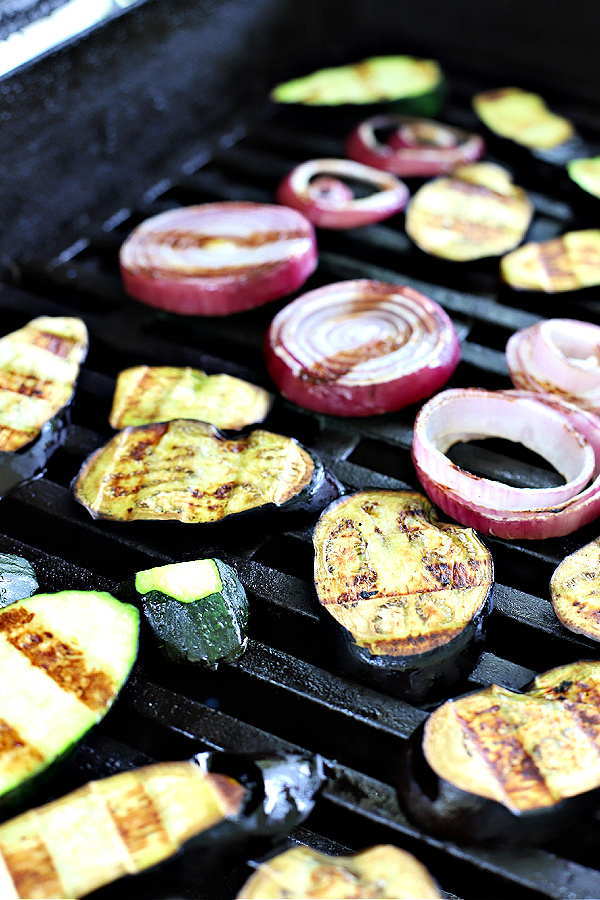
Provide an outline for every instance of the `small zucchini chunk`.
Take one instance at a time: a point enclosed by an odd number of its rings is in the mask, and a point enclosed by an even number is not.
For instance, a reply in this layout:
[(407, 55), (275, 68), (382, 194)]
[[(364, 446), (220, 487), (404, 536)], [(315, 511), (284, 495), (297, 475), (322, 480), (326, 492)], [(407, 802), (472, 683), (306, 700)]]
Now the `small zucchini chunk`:
[(414, 194), (407, 207), (405, 224), (407, 233), (413, 242), (426, 253), (454, 262), (462, 262), (502, 255), (518, 245), (525, 236), (533, 214), (533, 206), (524, 190), (513, 183), (509, 172), (494, 163), (474, 163), (457, 168), (450, 176), (440, 177), (427, 182)]
[(271, 93), (271, 99), (277, 103), (327, 108), (348, 106), (362, 108), (374, 104), (385, 104), (385, 108), (402, 114), (435, 115), (443, 103), (446, 87), (444, 77), (438, 62), (404, 55), (369, 58), (354, 64), (322, 69), (276, 86)]
[(238, 430), (265, 419), (272, 405), (272, 397), (266, 390), (237, 378), (224, 374), (208, 375), (202, 371), (188, 367), (149, 366), (141, 365), (120, 372), (118, 377), (109, 422), (114, 429), (176, 419), (193, 419), (210, 423), (219, 428)]
[(0, 609), (20, 600), (28, 598), (38, 590), (38, 583), (35, 571), (30, 563), (19, 555), (4, 553), (0, 553)]
[(399, 800), (410, 820), (425, 830), (440, 837), (469, 842), (498, 841), (510, 843), (540, 843), (550, 839), (600, 805), (600, 661), (581, 661), (540, 674), (525, 693), (517, 693), (495, 685), (447, 702), (435, 710), (405, 745), (399, 768)]
[(442, 898), (439, 887), (424, 866), (411, 854), (392, 845), (377, 845), (350, 856), (332, 857), (304, 846), (297, 846), (270, 858), (261, 864), (246, 882), (237, 895), (237, 900), (260, 900), (266, 898), (309, 900), (313, 898), (349, 898), (364, 897), (393, 898), (400, 900), (415, 898)]
[(588, 229), (584, 230), (567, 232), (560, 237), (542, 242), (529, 242), (503, 257), (500, 266), (501, 278), (512, 290), (538, 292), (546, 294), (577, 292), (600, 285), (600, 229)]
[[(159, 763), (94, 781), (67, 795), (0, 825), (0, 889), (3, 898), (79, 898), (125, 875), (134, 875), (176, 854), (183, 846), (220, 847), (225, 855), (232, 845), (256, 836), (285, 833), (305, 818), (313, 804), (313, 796), (324, 778), (317, 775), (317, 763), (301, 757), (271, 757), (271, 768), (279, 775), (279, 782), (250, 763), (248, 777), (239, 763), (240, 778), (215, 770), (218, 764), (213, 754), (210, 769), (206, 753), (191, 760)], [(288, 796), (286, 778), (304, 782), (306, 807), (295, 806)], [(255, 807), (269, 807), (269, 813), (261, 820), (253, 819)], [(291, 813), (285, 822), (271, 807)]]
[(137, 654), (139, 625), (139, 614), (133, 606), (120, 602), (108, 593), (72, 590), (51, 594), (40, 594), (16, 602), (0, 611), (0, 727), (3, 737), (0, 747), (0, 804), (21, 803), (49, 771), (53, 764), (64, 759), (91, 727), (101, 720), (112, 704), (128, 676)]
[(329, 506), (319, 519), (314, 534), (316, 592), (321, 605), (321, 620), (340, 668), (352, 676), (416, 703), (439, 699), (458, 689), (473, 667), (484, 639), (486, 621), (492, 606), (493, 566), (490, 553), (472, 530), (438, 521), (431, 501), (419, 493), (398, 491), (370, 490), (343, 497)]
[(125, 599), (139, 604), (159, 643), (160, 650), (169, 661), (180, 663), (200, 663), (211, 667), (236, 660), (246, 650), (249, 608), (245, 591), (234, 570), (219, 559), (199, 559), (142, 570), (122, 585), (119, 594)]
[(600, 642), (600, 537), (565, 558), (554, 571), (550, 583), (550, 596), (557, 617), (564, 626), (574, 632)]
[(293, 439), (262, 430), (229, 440), (213, 426), (206, 423), (179, 419), (173, 421), (126, 428), (86, 460), (74, 482), (74, 498), (86, 507), (93, 517), (121, 521), (144, 520), (176, 520), (188, 523), (216, 522), (230, 515), (272, 506), (290, 511), (322, 509), (339, 491), (339, 486), (319, 460)]

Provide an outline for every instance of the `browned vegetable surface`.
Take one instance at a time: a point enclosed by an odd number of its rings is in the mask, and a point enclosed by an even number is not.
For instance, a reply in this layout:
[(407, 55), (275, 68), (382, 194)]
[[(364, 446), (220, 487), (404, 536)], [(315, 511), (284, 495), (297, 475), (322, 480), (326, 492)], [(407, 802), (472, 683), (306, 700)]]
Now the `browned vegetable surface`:
[(138, 519), (177, 520), (188, 523), (210, 522), (271, 503), (279, 506), (298, 495), (311, 480), (315, 468), (311, 455), (293, 439), (257, 429), (247, 436), (229, 440), (210, 424), (188, 420), (174, 420), (170, 422), (124, 429), (83, 464), (74, 484), (75, 497), (94, 517), (126, 521)]
[(574, 632), (582, 634), (595, 640), (600, 640), (600, 538), (597, 538), (564, 559), (554, 571), (550, 584), (550, 596), (557, 616), (563, 625)]

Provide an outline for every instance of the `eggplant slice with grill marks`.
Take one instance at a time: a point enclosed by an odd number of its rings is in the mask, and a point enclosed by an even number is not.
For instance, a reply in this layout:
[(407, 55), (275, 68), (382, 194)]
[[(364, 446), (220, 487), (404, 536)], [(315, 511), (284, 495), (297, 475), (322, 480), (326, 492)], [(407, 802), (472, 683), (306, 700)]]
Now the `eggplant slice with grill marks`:
[(493, 565), (490, 553), (472, 530), (440, 522), (429, 499), (415, 492), (371, 490), (335, 500), (321, 515), (314, 533), (316, 590), (321, 606), (323, 624), (340, 667), (350, 675), (417, 703), (428, 702), (448, 696), (462, 684), (480, 653), (485, 634), (485, 623), (492, 606)]
[(316, 900), (320, 898), (394, 898), (398, 900), (420, 898), (435, 900), (442, 897), (437, 885), (425, 867), (411, 854), (392, 845), (377, 845), (351, 856), (332, 857), (303, 846), (294, 847), (277, 855), (262, 863), (237, 894), (237, 900), (258, 900), (262, 898), (291, 898)]
[(557, 617), (565, 627), (576, 633), (582, 634), (596, 641), (600, 641), (600, 538), (597, 538), (564, 559), (555, 570), (550, 581), (550, 596)]
[(271, 507), (292, 511), (318, 511), (340, 493), (340, 486), (319, 460), (293, 439), (259, 429), (233, 439), (226, 437), (213, 426), (202, 422), (179, 419), (167, 422), (126, 428), (87, 459), (74, 482), (74, 497), (86, 507), (93, 517), (121, 521), (146, 520), (176, 520), (187, 523), (217, 522), (230, 515)]
[(176, 854), (183, 847), (205, 848), (226, 858), (233, 848), (257, 837), (280, 839), (311, 812), (315, 795), (323, 781), (322, 760), (288, 753), (254, 758), (242, 756), (235, 758), (227, 754), (200, 754), (190, 760), (158, 763), (95, 781), (67, 795), (0, 825), (0, 895), (4, 898), (78, 898), (125, 875), (134, 875)]
[(543, 295), (552, 294), (560, 294), (563, 300), (569, 299), (570, 292), (575, 292), (572, 296), (583, 296), (581, 292), (591, 287), (590, 295), (595, 295), (597, 287), (600, 283), (600, 229), (587, 229), (585, 230), (567, 232), (561, 236), (542, 242), (529, 242), (504, 256), (500, 263), (501, 276), (505, 284), (515, 291), (537, 292)]
[(401, 756), (399, 772), (399, 800), (409, 818), (420, 827), (440, 837), (471, 842), (500, 841), (511, 843), (541, 843), (556, 835), (600, 804), (600, 661), (581, 661), (540, 674), (525, 693), (517, 693), (495, 685), (442, 704), (410, 738)]

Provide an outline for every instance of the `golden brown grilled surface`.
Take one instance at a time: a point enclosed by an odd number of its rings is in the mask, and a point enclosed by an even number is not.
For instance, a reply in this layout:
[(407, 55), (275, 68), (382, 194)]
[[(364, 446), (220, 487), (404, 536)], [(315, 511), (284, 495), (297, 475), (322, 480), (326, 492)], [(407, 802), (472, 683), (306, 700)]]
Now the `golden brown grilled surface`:
[(335, 502), (321, 516), (314, 533), (315, 559), (315, 581), (318, 597), (330, 614), (354, 636), (356, 643), (374, 653), (404, 656), (422, 653), (447, 643), (459, 634), (486, 602), (493, 578), (490, 554), (472, 530), (439, 522), (429, 499), (418, 493), (374, 490), (361, 492)]
[(38, 435), (41, 427), (69, 402), (74, 391), (80, 364), (85, 359), (88, 343), (87, 330), (82, 320), (70, 317), (38, 317), (22, 328), (5, 336), (0, 339), (0, 451), (14, 451), (26, 445)]
[(533, 207), (524, 190), (513, 184), (508, 172), (495, 164), (487, 163), (475, 163), (457, 168), (452, 176), (436, 178), (426, 183), (414, 194), (406, 209), (406, 230), (410, 238), (425, 252), (453, 261), (465, 261), (504, 254), (522, 241), (532, 217)]
[(577, 633), (583, 634), (595, 640), (600, 640), (600, 538), (597, 538), (563, 560), (553, 573), (550, 584), (550, 593), (553, 606), (558, 618), (564, 626)]
[(587, 230), (568, 232), (560, 237), (543, 242), (529, 242), (503, 257), (501, 261), (501, 275), (504, 281), (512, 287), (519, 290), (530, 290), (551, 293), (575, 290), (600, 284), (600, 229), (588, 229)]
[(85, 462), (74, 484), (75, 497), (96, 517), (126, 521), (138, 519), (169, 519), (192, 523), (217, 521), (229, 515), (272, 503), (280, 505), (300, 493), (313, 477), (314, 464), (309, 454), (293, 439), (258, 429), (236, 440), (225, 439), (214, 426), (189, 420), (175, 420), (170, 422), (124, 429)]
[(241, 429), (248, 425), (263, 421), (270, 409), (272, 398), (266, 390), (223, 373), (210, 376), (203, 372), (192, 368), (138, 366), (121, 372), (118, 377), (109, 420), (112, 428), (121, 429), (128, 426), (159, 422), (180, 418), (204, 421), (224, 429)]
[(518, 694), (494, 685), (486, 689), (444, 704), (431, 715), (426, 723), (423, 750), (428, 763), (438, 776), (466, 791), (500, 802), (515, 812), (550, 807), (564, 799), (600, 786), (600, 661), (572, 663), (539, 676), (526, 694)]
[(189, 839), (224, 819), (239, 814), (245, 795), (244, 787), (226, 776), (205, 772), (192, 762), (167, 762), (123, 773), (89, 784), (60, 799), (26, 813), (0, 826), (0, 896), (5, 900), (16, 898), (78, 898), (124, 875), (139, 872), (171, 856)]
[(355, 898), (395, 898), (401, 900), (412, 898), (441, 898), (441, 893), (426, 868), (410, 854), (392, 845), (378, 845), (351, 856), (331, 857), (306, 847), (295, 847), (276, 856), (260, 866), (238, 893), (237, 900), (281, 900), (287, 898), (314, 900), (318, 898), (336, 898), (340, 900)]
[(531, 149), (550, 149), (564, 143), (574, 136), (573, 126), (568, 120), (551, 112), (539, 95), (513, 87), (509, 87), (477, 93), (473, 99), (473, 107), (476, 113), (490, 130), (503, 137), (508, 138)]

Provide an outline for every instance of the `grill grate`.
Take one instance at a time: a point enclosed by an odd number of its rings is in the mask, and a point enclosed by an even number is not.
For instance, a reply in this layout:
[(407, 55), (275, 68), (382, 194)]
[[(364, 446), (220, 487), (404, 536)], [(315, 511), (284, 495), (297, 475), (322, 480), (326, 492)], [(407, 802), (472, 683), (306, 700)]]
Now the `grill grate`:
[[(139, 568), (215, 554), (235, 565), (251, 600), (251, 641), (244, 658), (215, 672), (164, 667), (144, 641), (133, 675), (111, 713), (82, 746), (53, 791), (59, 793), (87, 780), (153, 759), (182, 758), (209, 747), (230, 750), (298, 747), (323, 754), (329, 762), (329, 780), (312, 816), (293, 838), (332, 852), (360, 849), (375, 842), (395, 842), (416, 854), (429, 867), (449, 896), (473, 897), (600, 897), (600, 876), (596, 852), (600, 831), (596, 818), (543, 849), (480, 849), (445, 843), (417, 832), (399, 812), (393, 787), (398, 748), (425, 716), (425, 711), (352, 682), (332, 671), (318, 630), (312, 574), (311, 521), (302, 516), (257, 525), (250, 532), (236, 522), (190, 528), (174, 523), (97, 524), (71, 497), (69, 484), (87, 455), (112, 435), (107, 420), (117, 372), (136, 363), (193, 365), (209, 372), (224, 371), (269, 387), (260, 352), (264, 332), (281, 303), (225, 319), (188, 320), (147, 308), (123, 296), (117, 265), (118, 247), (134, 225), (148, 216), (177, 205), (217, 200), (272, 200), (274, 186), (293, 164), (309, 157), (341, 155), (344, 127), (333, 118), (327, 133), (299, 127), (289, 112), (281, 111), (222, 141), (212, 158), (183, 166), (180, 180), (160, 183), (137, 209), (116, 211), (109, 221), (83, 233), (77, 243), (51, 258), (37, 257), (22, 261), (19, 280), (0, 287), (6, 332), (39, 315), (81, 314), (90, 329), (90, 353), (80, 380), (67, 440), (51, 459), (45, 476), (0, 502), (0, 549), (23, 554), (34, 563), (43, 590), (77, 587), (109, 589)], [(399, 220), (346, 233), (319, 233), (320, 262), (306, 289), (342, 279), (371, 278), (409, 284), (438, 301), (453, 317), (462, 340), (463, 357), (450, 386), (510, 387), (503, 351), (509, 334), (538, 320), (541, 310), (527, 310), (497, 292), (496, 267), (486, 263), (455, 267), (424, 258), (410, 244)], [(487, 647), (470, 679), (474, 686), (496, 681), (509, 687), (523, 687), (536, 671), (599, 653), (590, 641), (567, 634), (554, 618), (547, 594), (550, 574), (563, 557), (597, 535), (594, 524), (573, 536), (533, 543), (487, 540), (494, 558), (497, 588)], [(265, 426), (295, 437), (316, 450), (349, 490), (373, 486), (419, 489), (409, 455), (415, 408), (368, 420), (338, 419), (301, 410), (278, 398)], [(103, 889), (94, 897), (233, 897), (248, 873), (244, 860), (234, 860), (226, 873), (212, 869), (204, 859), (190, 852), (163, 867), (160, 872)], [(536, 212), (531, 234), (542, 238), (588, 224), (572, 210), (568, 187), (539, 167), (516, 173), (516, 181), (532, 189)], [(551, 474), (526, 458), (507, 456), (505, 447), (491, 449), (474, 447), (466, 462), (483, 474), (507, 472), (529, 484), (547, 481)], [(476, 130), (466, 99), (477, 87), (455, 85), (446, 120)], [(577, 300), (568, 315), (600, 322), (598, 300)], [(549, 300), (543, 312), (561, 314), (561, 300)]]

